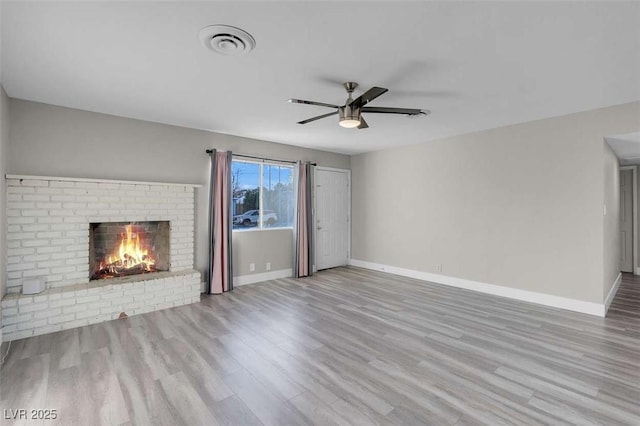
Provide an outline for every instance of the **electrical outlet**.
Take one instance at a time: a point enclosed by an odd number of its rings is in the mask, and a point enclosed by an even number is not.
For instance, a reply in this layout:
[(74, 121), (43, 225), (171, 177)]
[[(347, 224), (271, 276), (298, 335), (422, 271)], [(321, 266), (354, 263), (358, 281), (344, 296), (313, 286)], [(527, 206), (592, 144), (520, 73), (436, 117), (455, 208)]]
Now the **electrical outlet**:
[(436, 268), (437, 272), (442, 272), (442, 264), (437, 264)]
[(266, 264), (266, 271), (270, 271), (271, 269), (271, 264), (272, 263), (268, 262)]
[(250, 263), (249, 268), (250, 272), (254, 272), (255, 270), (255, 263)]

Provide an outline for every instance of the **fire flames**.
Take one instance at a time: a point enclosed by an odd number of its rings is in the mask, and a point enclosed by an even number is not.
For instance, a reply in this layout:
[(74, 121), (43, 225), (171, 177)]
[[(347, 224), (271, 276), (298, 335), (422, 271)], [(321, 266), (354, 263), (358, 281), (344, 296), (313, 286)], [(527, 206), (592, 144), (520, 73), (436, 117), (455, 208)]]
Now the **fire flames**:
[(119, 243), (113, 253), (109, 255), (100, 262), (99, 270), (95, 273), (100, 278), (107, 278), (117, 276), (121, 276), (155, 271), (155, 259), (149, 254), (149, 250), (146, 246), (145, 241), (141, 238), (139, 233), (135, 231), (132, 225), (125, 225), (126, 232), (121, 234)]

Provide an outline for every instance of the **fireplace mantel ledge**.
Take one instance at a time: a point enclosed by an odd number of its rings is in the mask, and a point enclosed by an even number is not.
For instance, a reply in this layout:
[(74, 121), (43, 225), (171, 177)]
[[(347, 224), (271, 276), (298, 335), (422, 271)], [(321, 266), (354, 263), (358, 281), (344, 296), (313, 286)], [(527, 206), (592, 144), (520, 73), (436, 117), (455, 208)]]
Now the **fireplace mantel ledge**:
[(32, 175), (24, 175), (6, 174), (5, 177), (7, 179), (56, 181), (90, 182), (97, 183), (110, 183), (125, 184), (146, 185), (169, 186), (178, 186), (198, 188), (202, 187), (202, 184), (176, 183), (149, 182), (141, 181), (116, 180), (108, 179), (79, 178), (67, 177), (36, 176)]

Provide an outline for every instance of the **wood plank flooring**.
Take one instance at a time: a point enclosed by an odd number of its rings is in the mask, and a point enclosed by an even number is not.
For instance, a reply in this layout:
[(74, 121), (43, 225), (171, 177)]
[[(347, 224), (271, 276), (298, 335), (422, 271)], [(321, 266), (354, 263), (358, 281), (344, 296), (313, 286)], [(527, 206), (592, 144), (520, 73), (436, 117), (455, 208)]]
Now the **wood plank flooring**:
[(571, 424), (640, 425), (640, 279), (625, 275), (607, 318), (603, 319), (351, 267), (324, 271), (304, 280), (284, 279), (240, 287), (225, 295), (203, 297), (200, 303), (13, 342), (10, 353), (2, 369), (0, 401), (3, 409), (56, 409), (58, 419), (38, 422), (2, 420), (7, 424), (120, 425), (335, 425), (501, 425)]

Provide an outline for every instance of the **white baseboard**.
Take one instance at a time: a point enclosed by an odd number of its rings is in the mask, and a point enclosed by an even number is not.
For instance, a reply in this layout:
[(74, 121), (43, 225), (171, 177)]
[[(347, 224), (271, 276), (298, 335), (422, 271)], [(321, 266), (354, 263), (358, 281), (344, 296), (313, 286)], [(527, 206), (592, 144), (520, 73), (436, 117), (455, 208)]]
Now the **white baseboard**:
[(635, 275), (640, 275), (640, 267), (637, 267), (635, 270), (634, 276)]
[(353, 259), (350, 259), (350, 265), (412, 278), (445, 285), (528, 302), (573, 311), (603, 317), (606, 313), (605, 305), (541, 293), (517, 289), (453, 277), (396, 267)]
[(238, 286), (261, 282), (275, 279), (286, 278), (292, 277), (292, 269), (284, 269), (282, 270), (278, 270), (255, 274), (246, 275), (242, 276), (234, 276), (233, 281), (234, 286)]
[(621, 283), (622, 275), (623, 274), (619, 273), (613, 285), (604, 301), (605, 311), (605, 315), (606, 315), (613, 300)]

